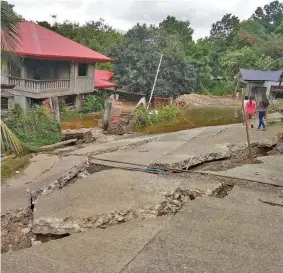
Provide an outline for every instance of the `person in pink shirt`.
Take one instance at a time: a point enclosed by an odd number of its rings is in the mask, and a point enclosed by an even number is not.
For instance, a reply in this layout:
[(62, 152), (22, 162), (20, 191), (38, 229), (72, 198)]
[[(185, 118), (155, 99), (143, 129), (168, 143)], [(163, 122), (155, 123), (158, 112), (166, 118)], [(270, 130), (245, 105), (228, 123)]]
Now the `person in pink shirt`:
[(248, 127), (249, 127), (253, 128), (253, 124), (251, 122), (252, 119), (254, 114), (255, 114), (256, 110), (256, 103), (253, 97), (251, 95), (249, 101), (246, 101), (244, 107), (245, 105), (246, 117), (247, 123)]

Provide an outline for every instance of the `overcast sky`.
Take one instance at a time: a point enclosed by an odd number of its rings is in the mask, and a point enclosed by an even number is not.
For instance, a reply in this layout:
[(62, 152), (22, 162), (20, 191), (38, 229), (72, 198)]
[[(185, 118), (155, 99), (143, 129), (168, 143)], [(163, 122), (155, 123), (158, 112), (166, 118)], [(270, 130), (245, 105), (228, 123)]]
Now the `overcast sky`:
[(196, 39), (208, 35), (212, 24), (221, 19), (224, 14), (231, 13), (237, 16), (241, 19), (245, 19), (249, 18), (258, 6), (263, 6), (272, 1), (266, 0), (173, 0), (165, 0), (161, 1), (149, 0), (141, 0), (139, 1), (131, 0), (41, 0), (8, 0), (8, 2), (15, 5), (16, 12), (22, 15), (26, 20), (41, 21), (45, 20), (53, 23), (52, 14), (57, 15), (57, 21), (61, 22), (65, 20), (76, 21), (80, 23), (90, 20), (97, 20), (100, 18), (104, 18), (108, 24), (119, 30), (125, 31), (130, 28), (138, 22), (143, 23), (156, 24), (163, 20), (168, 15), (174, 16), (180, 20), (189, 20), (194, 30), (194, 38)]

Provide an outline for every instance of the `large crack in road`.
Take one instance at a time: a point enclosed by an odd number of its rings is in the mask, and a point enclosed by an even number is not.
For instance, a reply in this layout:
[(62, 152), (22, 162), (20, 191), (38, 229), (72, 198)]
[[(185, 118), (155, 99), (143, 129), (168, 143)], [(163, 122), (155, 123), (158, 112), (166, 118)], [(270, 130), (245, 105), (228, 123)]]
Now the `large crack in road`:
[[(82, 164), (74, 168), (70, 169), (68, 173), (59, 177), (47, 185), (31, 192), (31, 204), (22, 209), (8, 212), (2, 216), (2, 252), (14, 251), (49, 241), (63, 238), (77, 232), (82, 232), (91, 228), (103, 228), (136, 219), (145, 219), (164, 215), (177, 214), (184, 204), (188, 201), (207, 196), (224, 198), (233, 187), (232, 183), (221, 183), (211, 190), (206, 190), (196, 188), (184, 187), (176, 184), (169, 193), (160, 194), (161, 200), (149, 206), (130, 207), (126, 209), (114, 209), (101, 213), (95, 213), (86, 217), (74, 217), (70, 216), (62, 217), (40, 217), (36, 218), (37, 203), (45, 196), (49, 196), (61, 190), (63, 192), (68, 188), (81, 182), (86, 177), (85, 170), (88, 165), (87, 161)], [(222, 170), (227, 169), (227, 165), (231, 168), (237, 164), (241, 165), (246, 163), (247, 155), (247, 149), (237, 150), (227, 144), (229, 153), (223, 158), (230, 161), (225, 167), (219, 164), (218, 158), (213, 152), (212, 156), (207, 156), (194, 162), (200, 162), (190, 166), (200, 165), (198, 167), (203, 168), (207, 170), (207, 166), (211, 166), (215, 169)], [(274, 151), (280, 154), (283, 152), (278, 148), (279, 142), (271, 145), (262, 143), (253, 144), (253, 156), (264, 155), (268, 155)], [(178, 169), (181, 171), (188, 169), (188, 158), (181, 163)], [(130, 149), (150, 142), (150, 140), (143, 140), (138, 143), (130, 144)], [(88, 154), (89, 158), (94, 154)], [(209, 165), (206, 161), (212, 161)], [(161, 168), (165, 165), (157, 165)], [(67, 158), (72, 155), (68, 155), (64, 158)], [(152, 137), (152, 141), (157, 139)], [(123, 145), (122, 149), (127, 149)], [(153, 176), (163, 176), (161, 174)], [(117, 148), (111, 148), (112, 149), (117, 150)], [(168, 189), (164, 188), (165, 192)], [(122, 172), (129, 172), (124, 170)], [(112, 174), (112, 181), (114, 176)]]

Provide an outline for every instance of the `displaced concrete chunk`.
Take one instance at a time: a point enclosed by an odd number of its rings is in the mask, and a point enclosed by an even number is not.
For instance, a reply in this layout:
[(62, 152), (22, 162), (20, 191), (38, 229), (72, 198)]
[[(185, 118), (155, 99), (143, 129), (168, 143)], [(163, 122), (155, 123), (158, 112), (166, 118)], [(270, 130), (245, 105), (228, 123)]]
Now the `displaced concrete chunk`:
[(62, 157), (49, 171), (44, 173), (39, 177), (30, 183), (27, 190), (32, 193), (33, 196), (36, 197), (40, 194), (46, 194), (55, 190), (55, 189), (59, 189), (63, 187), (73, 178), (80, 172), (85, 170), (88, 165), (88, 158), (83, 156), (70, 156), (66, 157)]
[[(49, 157), (45, 155), (40, 155), (37, 161), (32, 162), (29, 167), (24, 173), (25, 175), (17, 180), (16, 178), (9, 181), (9, 187), (6, 183), (2, 188), (1, 196), (2, 195), (1, 227), (2, 231), (2, 251), (5, 252), (10, 249), (15, 250), (31, 246), (31, 242), (32, 236), (31, 232), (26, 230), (31, 229), (33, 222), (33, 215), (32, 208), (37, 197), (42, 194), (46, 194), (63, 187), (70, 182), (71, 179), (76, 176), (79, 172), (84, 170), (87, 166), (88, 159), (86, 157), (72, 156), (60, 159), (56, 156)], [(43, 169), (43, 161), (46, 161), (46, 167)]]
[(144, 173), (112, 169), (91, 175), (64, 189), (64, 191), (57, 191), (46, 196), (41, 197), (36, 205), (33, 230), (36, 233), (50, 233), (57, 234), (77, 232), (92, 226), (101, 227), (105, 227), (109, 225), (130, 219), (135, 218), (139, 215), (156, 215), (156, 206), (163, 201), (166, 193), (173, 192), (179, 185), (178, 180), (165, 178), (160, 176)]
[(44, 234), (61, 234), (79, 232), (83, 231), (88, 228), (95, 227), (104, 228), (114, 224), (127, 221), (138, 218), (140, 219), (154, 217), (166, 214), (173, 214), (179, 211), (183, 205), (188, 200), (193, 200), (206, 194), (210, 194), (217, 188), (221, 187), (221, 184), (203, 184), (198, 186), (195, 182), (170, 176), (155, 175), (141, 172), (127, 171), (116, 169), (102, 171), (99, 173), (91, 175), (64, 189), (64, 191), (57, 191), (49, 195), (41, 197), (36, 205), (36, 209), (34, 219), (33, 232)]

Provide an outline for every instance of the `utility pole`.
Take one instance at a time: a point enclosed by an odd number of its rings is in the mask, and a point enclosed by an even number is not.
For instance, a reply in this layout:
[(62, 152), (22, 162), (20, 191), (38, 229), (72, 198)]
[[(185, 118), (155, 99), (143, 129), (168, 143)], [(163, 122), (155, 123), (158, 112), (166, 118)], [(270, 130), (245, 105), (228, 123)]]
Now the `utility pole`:
[(153, 86), (151, 92), (150, 98), (148, 104), (147, 109), (147, 111), (149, 107), (152, 99), (153, 94), (155, 87), (159, 72), (163, 56), (163, 54), (158, 53), (161, 55), (159, 63), (156, 74)]
[(249, 130), (247, 122), (247, 116), (245, 112), (245, 108), (244, 103), (245, 91), (243, 87), (242, 89), (242, 108), (243, 118), (245, 125), (247, 140), (249, 155), (250, 163), (254, 162), (253, 161), (253, 159), (252, 152), (250, 142)]

